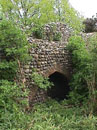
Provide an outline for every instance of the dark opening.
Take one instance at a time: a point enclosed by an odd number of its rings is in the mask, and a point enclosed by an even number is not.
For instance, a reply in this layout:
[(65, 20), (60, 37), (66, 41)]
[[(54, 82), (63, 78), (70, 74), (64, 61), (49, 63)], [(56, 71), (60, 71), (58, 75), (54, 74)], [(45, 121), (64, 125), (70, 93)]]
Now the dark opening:
[(53, 74), (49, 76), (49, 81), (53, 83), (53, 86), (50, 88), (49, 88), (47, 92), (48, 96), (54, 99), (59, 101), (62, 100), (67, 99), (69, 92), (70, 89), (69, 88), (68, 81), (66, 77), (64, 77), (66, 76), (58, 72), (57, 72), (53, 73)]

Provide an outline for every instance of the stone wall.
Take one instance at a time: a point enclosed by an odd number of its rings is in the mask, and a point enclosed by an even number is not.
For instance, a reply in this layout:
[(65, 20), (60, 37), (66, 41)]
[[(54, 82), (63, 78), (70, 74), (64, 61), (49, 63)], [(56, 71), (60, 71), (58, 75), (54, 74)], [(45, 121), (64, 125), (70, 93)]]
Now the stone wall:
[[(45, 25), (44, 28), (44, 35), (43, 39), (36, 39), (33, 35), (28, 38), (28, 41), (29, 43), (32, 47), (29, 52), (29, 54), (32, 58), (31, 59), (27, 64), (23, 66), (22, 71), (23, 72), (22, 75), (24, 76), (19, 75), (20, 78), (26, 79), (22, 82), (26, 82), (26, 86), (30, 89), (29, 98), (29, 102), (31, 107), (37, 102), (44, 102), (47, 96), (46, 91), (43, 90), (37, 87), (34, 83), (32, 77), (33, 69), (35, 69), (38, 73), (43, 75), (44, 77), (48, 77), (55, 72), (59, 72), (65, 75), (69, 81), (72, 73), (72, 67), (71, 58), (70, 54), (67, 49), (68, 39), (73, 31), (73, 30), (68, 27), (67, 25), (60, 23), (50, 23), (52, 24)], [(86, 42), (88, 38), (94, 35), (94, 33), (81, 33), (81, 35)], [(52, 41), (52, 40), (56, 33), (61, 33), (61, 37), (60, 41)], [(0, 60), (3, 58), (5, 58), (3, 53), (1, 49), (0, 51)], [(55, 27), (55, 28), (53, 31), (52, 28)]]
[[(70, 37), (71, 32), (73, 32), (73, 30), (65, 24), (57, 22), (57, 23), (52, 22), (54, 23), (47, 24), (39, 28), (38, 33), (40, 32), (41, 34), (41, 39), (46, 40), (53, 41), (51, 40), (57, 41), (55, 37), (56, 37), (57, 33), (58, 34), (62, 37), (60, 37), (60, 41), (64, 41), (65, 42), (66, 41), (67, 42), (69, 35)], [(38, 37), (36, 36), (35, 35), (35, 31), (33, 31), (31, 37), (36, 38)]]
[(61, 36), (60, 41), (63, 42), (61, 41), (67, 42), (69, 37), (70, 37), (71, 33), (72, 31), (73, 33), (73, 30), (65, 24), (59, 23), (60, 22), (56, 23), (51, 23), (44, 26), (44, 38), (42, 39), (50, 40), (51, 37), (51, 40), (55, 38), (53, 37), (56, 37), (56, 34), (61, 34)]
[[(71, 58), (69, 53), (66, 47), (68, 43), (68, 39), (70, 36), (72, 31), (67, 25), (60, 23), (50, 23), (52, 24), (45, 25), (43, 29), (43, 39), (36, 39), (33, 35), (29, 37), (28, 40), (29, 44), (33, 47), (29, 50), (29, 55), (32, 57), (30, 61), (25, 65), (24, 64), (22, 68), (21, 66), (18, 67), (22, 69), (18, 71), (21, 71), (20, 74), (18, 73), (19, 82), (20, 82), (26, 83), (26, 85), (30, 90), (29, 96), (29, 100), (30, 106), (32, 106), (37, 102), (44, 102), (47, 96), (46, 91), (43, 90), (37, 87), (34, 83), (32, 77), (33, 69), (35, 69), (38, 73), (43, 75), (44, 77), (48, 77), (56, 71), (61, 73), (65, 75), (69, 81), (72, 72), (71, 63)], [(56, 40), (54, 38), (55, 34), (61, 34), (61, 35), (60, 39)], [(5, 58), (3, 54), (2, 50), (0, 50), (0, 60), (3, 58)], [(51, 41), (54, 40), (56, 41)]]
[[(32, 37), (29, 37), (28, 39), (29, 43), (33, 46), (35, 46), (30, 49), (30, 56), (32, 56), (32, 60), (25, 66), (24, 65), (24, 69), (26, 81), (27, 86), (30, 88), (30, 94), (29, 96), (30, 106), (33, 106), (34, 103), (44, 101), (46, 96), (46, 92), (41, 89), (40, 89), (34, 85), (33, 81), (31, 76), (33, 72), (33, 67), (40, 75), (41, 73), (44, 77), (48, 77), (55, 72), (59, 72), (63, 74), (69, 79), (72, 72), (71, 65), (71, 60), (70, 55), (66, 47), (68, 43), (68, 38), (70, 37), (71, 31), (65, 24), (58, 23), (56, 24), (57, 28), (56, 32), (61, 32), (61, 40), (59, 41), (49, 41), (48, 36), (51, 35), (50, 29), (50, 25), (46, 25), (44, 29), (45, 29), (45, 34), (46, 34), (44, 39), (36, 39)], [(53, 32), (52, 34), (54, 34)], [(47, 39), (46, 37), (47, 35)]]

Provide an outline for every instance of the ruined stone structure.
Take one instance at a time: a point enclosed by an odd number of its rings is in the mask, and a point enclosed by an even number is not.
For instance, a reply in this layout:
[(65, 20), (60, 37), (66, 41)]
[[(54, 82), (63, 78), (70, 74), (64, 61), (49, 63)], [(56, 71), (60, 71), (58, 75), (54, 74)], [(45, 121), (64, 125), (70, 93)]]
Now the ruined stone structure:
[[(29, 87), (31, 91), (30, 92), (29, 101), (30, 99), (30, 105), (32, 106), (35, 102), (39, 102), (44, 101), (45, 97), (45, 91), (44, 91), (41, 89), (40, 89), (33, 84), (33, 80), (32, 80), (31, 76), (33, 72), (33, 67), (40, 75), (41, 73), (44, 77), (48, 77), (55, 72), (58, 72), (65, 75), (68, 80), (69, 80), (72, 71), (71, 70), (71, 60), (70, 55), (66, 47), (68, 43), (68, 38), (70, 37), (71, 33), (71, 29), (66, 26), (65, 24), (57, 23), (56, 26), (56, 30), (53, 31), (55, 32), (51, 32), (51, 25), (46, 25), (44, 29), (45, 29), (45, 33), (43, 41), (42, 39), (36, 39), (32, 37), (29, 37), (28, 39), (29, 43), (33, 46), (30, 51), (30, 56), (32, 56), (32, 60), (25, 66), (24, 67), (25, 75), (26, 79), (26, 83), (28, 87)], [(53, 35), (57, 32), (57, 33), (61, 33), (61, 37), (60, 41), (49, 41), (48, 36)]]
[[(33, 69), (37, 71), (36, 72), (44, 76), (44, 77), (48, 77), (51, 78), (50, 81), (59, 80), (55, 82), (54, 82), (55, 84), (58, 83), (60, 88), (57, 89), (59, 92), (61, 88), (61, 84), (63, 88), (64, 87), (63, 85), (69, 86), (68, 85), (68, 83), (70, 79), (72, 72), (72, 62), (70, 54), (67, 48), (68, 40), (71, 35), (73, 31), (73, 30), (68, 27), (67, 25), (60, 23), (53, 23), (49, 24), (44, 27), (42, 39), (36, 39), (32, 32), (32, 34), (28, 39), (29, 44), (33, 47), (29, 50), (29, 55), (32, 57), (30, 61), (25, 65), (24, 64), (22, 68), (21, 66), (23, 78), (24, 79), (26, 79), (22, 82), (25, 82), (27, 87), (30, 89), (29, 98), (29, 99), (27, 98), (29, 101), (31, 107), (36, 103), (45, 101), (46, 97), (50, 95), (53, 97), (53, 92), (57, 92), (53, 89), (54, 90), (49, 93), (50, 91), (48, 92), (41, 89), (37, 86), (34, 84), (32, 76), (33, 70)], [(86, 42), (87, 40), (87, 38), (91, 37), (94, 33), (81, 33), (81, 35)], [(0, 60), (5, 57), (4, 56), (2, 50), (0, 50)], [(18, 75), (19, 79), (21, 79), (22, 77), (21, 75)], [(61, 97), (62, 99), (65, 97)], [(47, 95), (48, 93), (50, 94), (49, 95)], [(66, 91), (68, 91), (67, 88)], [(65, 94), (65, 93), (66, 92), (62, 93)], [(65, 82), (66, 84), (63, 83)], [(59, 75), (59, 79), (58, 78)], [(62, 78), (63, 80), (61, 80)], [(62, 83), (60, 82), (62, 81)], [(56, 77), (53, 77), (54, 76)]]

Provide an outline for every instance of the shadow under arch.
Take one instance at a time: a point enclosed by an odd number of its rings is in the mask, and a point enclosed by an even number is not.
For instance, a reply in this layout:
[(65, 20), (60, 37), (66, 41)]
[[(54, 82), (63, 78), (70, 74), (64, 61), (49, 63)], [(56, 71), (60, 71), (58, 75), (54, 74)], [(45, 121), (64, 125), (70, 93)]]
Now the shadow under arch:
[(69, 86), (69, 82), (67, 78), (64, 74), (61, 73), (56, 71), (57, 72), (55, 72), (49, 76), (49, 81), (53, 83), (53, 86), (47, 90), (47, 95), (53, 99), (60, 101), (68, 98), (68, 95), (70, 90)]

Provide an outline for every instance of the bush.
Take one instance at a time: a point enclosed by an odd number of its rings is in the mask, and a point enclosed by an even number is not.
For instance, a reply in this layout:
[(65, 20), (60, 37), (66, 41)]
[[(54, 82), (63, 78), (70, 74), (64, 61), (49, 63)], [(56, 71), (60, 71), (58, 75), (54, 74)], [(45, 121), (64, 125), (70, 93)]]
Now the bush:
[(69, 43), (68, 47), (72, 55), (73, 70), (73, 74), (70, 85), (72, 90), (70, 94), (70, 95), (72, 98), (70, 99), (73, 99), (73, 103), (77, 102), (82, 103), (82, 101), (86, 101), (88, 98), (89, 108), (91, 112), (96, 112), (97, 108), (96, 106), (97, 98), (97, 87), (96, 89), (97, 81), (97, 55), (97, 35), (96, 35), (94, 36), (88, 40), (86, 44), (80, 36), (74, 36), (69, 39)]
[(0, 69), (0, 79), (6, 79), (10, 80), (14, 79), (15, 76), (18, 68), (18, 61), (22, 62), (26, 62), (24, 61), (27, 60), (28, 56), (28, 44), (25, 36), (20, 29), (11, 22), (6, 20), (2, 20), (1, 22), (0, 20), (0, 49), (3, 55), (1, 58)]
[[(0, 129), (4, 130), (8, 129), (9, 130), (16, 130), (21, 128), (24, 130), (30, 119), (29, 118), (29, 117), (23, 110), (27, 104), (28, 101), (26, 100), (28, 95), (27, 89), (26, 88), (24, 92), (24, 86), (18, 86), (14, 81), (15, 78), (17, 78), (17, 72), (20, 67), (19, 65), (24, 63), (29, 59), (28, 50), (29, 47), (27, 42), (26, 37), (19, 28), (15, 26), (12, 22), (6, 20), (2, 20), (1, 22), (0, 20), (0, 54), (2, 54), (0, 58), (1, 62), (0, 60)], [(27, 122), (26, 120), (27, 118)]]
[(88, 88), (86, 80), (86, 76), (89, 75), (90, 69), (90, 64), (89, 66), (90, 59), (90, 55), (87, 49), (86, 48), (85, 43), (81, 37), (79, 36), (73, 36), (69, 39), (69, 43), (68, 48), (71, 54), (72, 58), (73, 70), (73, 74), (70, 85), (71, 87), (71, 91), (70, 96), (73, 98), (71, 98), (73, 101), (73, 103), (78, 103), (78, 102), (80, 103), (85, 100), (85, 99), (88, 95)]
[(51, 87), (52, 83), (50, 83), (48, 78), (43, 77), (42, 75), (37, 73), (38, 72), (33, 72), (32, 77), (32, 78), (34, 82), (38, 87), (46, 90)]
[[(21, 128), (21, 124), (23, 128), (24, 127), (27, 125), (28, 121), (25, 120), (29, 117), (26, 113), (23, 112), (23, 107), (24, 109), (27, 104), (27, 102), (24, 97), (26, 97), (28, 95), (28, 91), (23, 92), (22, 90), (22, 86), (17, 86), (15, 83), (7, 81), (8, 80), (4, 80), (0, 81), (0, 129), (4, 130), (7, 129), (11, 130), (14, 129)], [(23, 98), (22, 100), (20, 99)]]

